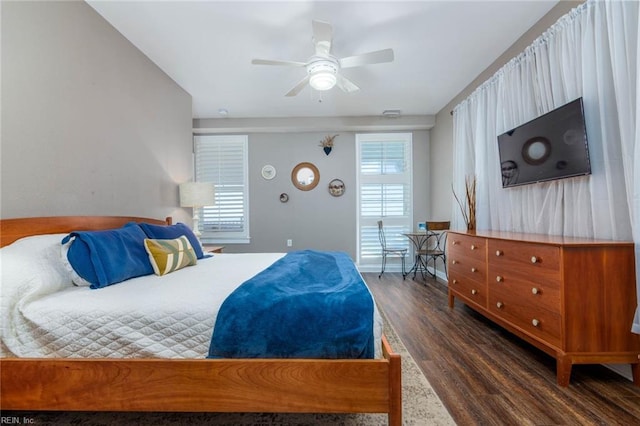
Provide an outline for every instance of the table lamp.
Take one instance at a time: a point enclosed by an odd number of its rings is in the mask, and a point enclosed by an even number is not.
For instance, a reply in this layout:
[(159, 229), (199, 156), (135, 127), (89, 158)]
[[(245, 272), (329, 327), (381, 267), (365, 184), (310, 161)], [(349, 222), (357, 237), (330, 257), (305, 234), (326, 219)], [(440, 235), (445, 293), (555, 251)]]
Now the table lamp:
[(201, 236), (199, 229), (199, 222), (198, 209), (205, 206), (210, 206), (214, 205), (215, 199), (215, 187), (213, 183), (209, 182), (187, 182), (179, 185), (180, 201), (180, 207), (193, 207), (193, 232), (199, 240)]

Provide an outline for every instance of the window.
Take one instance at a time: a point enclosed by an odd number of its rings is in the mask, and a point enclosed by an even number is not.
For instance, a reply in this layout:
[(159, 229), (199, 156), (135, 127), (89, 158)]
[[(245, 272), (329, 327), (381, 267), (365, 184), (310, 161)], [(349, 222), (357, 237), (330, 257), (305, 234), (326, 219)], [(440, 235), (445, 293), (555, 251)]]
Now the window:
[[(356, 135), (359, 189), (358, 200), (358, 264), (365, 270), (374, 270), (380, 267), (381, 257), (381, 248), (378, 236), (377, 220), (383, 220), (385, 230), (387, 245), (410, 248), (410, 241), (401, 234), (412, 231), (412, 133), (390, 133), (388, 134), (360, 134)], [(392, 262), (396, 262), (399, 271), (400, 260), (389, 257), (389, 270), (395, 266)]]
[(244, 135), (195, 135), (194, 140), (195, 172), (195, 181), (213, 182), (215, 186), (215, 206), (205, 206), (200, 213), (200, 227), (203, 242), (212, 243), (249, 243), (248, 171), (248, 137)]

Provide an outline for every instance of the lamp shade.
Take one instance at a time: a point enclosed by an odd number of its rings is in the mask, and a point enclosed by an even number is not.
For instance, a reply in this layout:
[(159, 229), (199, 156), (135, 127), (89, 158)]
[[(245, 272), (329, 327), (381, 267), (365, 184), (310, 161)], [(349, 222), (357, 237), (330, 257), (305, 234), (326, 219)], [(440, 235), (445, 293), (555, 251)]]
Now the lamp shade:
[(201, 207), (214, 205), (215, 199), (215, 187), (213, 183), (209, 182), (189, 182), (180, 184), (179, 188), (180, 198), (180, 207)]

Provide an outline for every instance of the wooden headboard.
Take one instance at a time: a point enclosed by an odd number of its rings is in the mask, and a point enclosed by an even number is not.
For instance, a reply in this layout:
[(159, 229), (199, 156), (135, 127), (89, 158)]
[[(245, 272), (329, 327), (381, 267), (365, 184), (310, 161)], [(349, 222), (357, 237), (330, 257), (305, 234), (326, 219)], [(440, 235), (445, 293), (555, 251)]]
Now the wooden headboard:
[(0, 220), (0, 247), (3, 247), (21, 238), (28, 236), (47, 234), (64, 233), (81, 230), (100, 230), (116, 228), (120, 227), (129, 222), (142, 222), (168, 225), (172, 224), (172, 217), (167, 217), (163, 220), (139, 217), (117, 216), (59, 216), (57, 217), (41, 217), (6, 219)]

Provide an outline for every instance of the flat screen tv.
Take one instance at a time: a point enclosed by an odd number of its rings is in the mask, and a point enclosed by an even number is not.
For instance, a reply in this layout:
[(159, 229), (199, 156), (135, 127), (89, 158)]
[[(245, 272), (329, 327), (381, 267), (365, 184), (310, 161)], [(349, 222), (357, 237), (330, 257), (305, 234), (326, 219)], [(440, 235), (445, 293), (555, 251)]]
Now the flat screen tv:
[(498, 136), (498, 144), (501, 168), (502, 184), (503, 188), (583, 175), (589, 175), (591, 171), (584, 117), (582, 97), (573, 101)]

